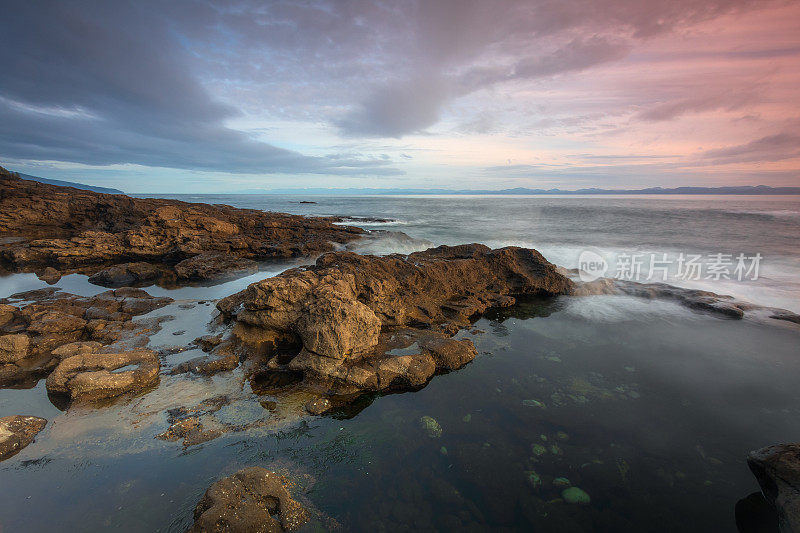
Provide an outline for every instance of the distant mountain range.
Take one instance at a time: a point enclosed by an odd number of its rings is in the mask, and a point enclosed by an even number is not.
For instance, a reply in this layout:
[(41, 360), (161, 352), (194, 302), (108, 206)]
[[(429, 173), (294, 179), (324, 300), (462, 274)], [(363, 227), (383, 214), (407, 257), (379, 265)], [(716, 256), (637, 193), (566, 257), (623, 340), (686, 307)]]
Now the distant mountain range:
[(441, 195), (664, 195), (668, 194), (677, 195), (800, 195), (800, 187), (772, 187), (760, 185), (756, 186), (698, 187), (686, 187), (668, 188), (656, 187), (641, 189), (611, 189), (589, 188), (575, 190), (516, 188), (496, 190), (407, 189), (350, 188), (346, 189), (321, 188), (289, 189), (250, 189), (241, 191), (237, 194), (282, 194), (305, 195)]
[(117, 189), (87, 185), (79, 183), (65, 181), (45, 178), (38, 177), (21, 173), (17, 173), (21, 179), (30, 180), (57, 186), (69, 187), (101, 193), (112, 194), (124, 194), (123, 191)]

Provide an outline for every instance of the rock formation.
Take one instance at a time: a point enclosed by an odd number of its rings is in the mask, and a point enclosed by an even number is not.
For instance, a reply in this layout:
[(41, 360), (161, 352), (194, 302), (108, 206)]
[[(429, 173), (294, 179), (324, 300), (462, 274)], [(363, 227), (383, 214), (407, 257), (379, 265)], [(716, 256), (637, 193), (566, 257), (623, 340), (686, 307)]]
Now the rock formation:
[(299, 503), (292, 498), (287, 489), (291, 482), (283, 476), (260, 467), (250, 467), (242, 470), (211, 485), (196, 507), (194, 514), (195, 522), (189, 531), (193, 533), (229, 532), (240, 531), (271, 533), (296, 530), (310, 519), (308, 514)]
[(404, 256), (375, 257), (343, 252), (324, 254), (313, 266), (296, 268), (251, 285), (246, 290), (217, 302), (220, 312), (236, 321), (234, 333), (254, 350), (268, 352), (288, 346), (298, 346), (297, 354), (288, 359), (283, 355), (274, 356), (267, 364), (269, 370), (302, 373), (306, 384), (327, 394), (345, 395), (365, 390), (380, 390), (392, 387), (417, 387), (425, 384), (435, 372), (459, 368), (474, 358), (477, 353), (471, 341), (449, 338), (489, 308), (511, 306), (520, 295), (555, 295), (569, 292), (574, 285), (536, 251), (514, 247), (492, 250), (482, 245), (473, 244), (451, 247), (444, 246)]
[(148, 340), (148, 335), (159, 328), (160, 318), (131, 321), (133, 317), (147, 313), (171, 302), (170, 298), (154, 298), (141, 289), (124, 288), (107, 291), (92, 297), (83, 297), (61, 292), (58, 288), (47, 288), (16, 294), (0, 301), (0, 386), (15, 385), (31, 386), (66, 359), (74, 355), (87, 356), (96, 352), (123, 353), (144, 346)]
[(33, 416), (9, 416), (0, 418), (0, 461), (7, 459), (16, 454), (32, 442), (37, 434), (45, 427), (47, 420)]
[[(171, 265), (182, 263), (178, 276), (188, 279), (199, 279), (232, 269), (252, 272), (254, 261), (317, 255), (334, 249), (335, 243), (343, 244), (366, 233), (358, 228), (333, 224), (334, 219), (313, 218), (217, 205), (184, 202), (164, 199), (142, 199), (56, 186), (22, 179), (0, 167), (0, 234), (15, 238), (0, 244), (0, 264), (9, 271), (30, 271), (51, 267), (55, 269), (90, 273), (112, 265), (124, 264), (122, 271), (107, 272), (94, 279), (106, 285), (119, 285), (129, 282), (127, 278), (142, 279), (141, 272), (148, 277), (159, 274), (159, 267), (135, 265), (142, 262)], [(47, 279), (55, 279), (53, 272), (48, 272)], [(195, 262), (184, 262), (202, 254)]]
[(780, 530), (785, 533), (800, 531), (800, 444), (781, 444), (770, 446), (751, 452), (747, 459), (748, 465), (758, 481), (764, 496), (767, 500), (777, 511)]
[(108, 398), (143, 389), (156, 383), (158, 379), (160, 366), (157, 354), (151, 350), (141, 349), (120, 353), (83, 353), (70, 356), (63, 360), (47, 378), (46, 385), (49, 393), (69, 395), (72, 400), (96, 400)]

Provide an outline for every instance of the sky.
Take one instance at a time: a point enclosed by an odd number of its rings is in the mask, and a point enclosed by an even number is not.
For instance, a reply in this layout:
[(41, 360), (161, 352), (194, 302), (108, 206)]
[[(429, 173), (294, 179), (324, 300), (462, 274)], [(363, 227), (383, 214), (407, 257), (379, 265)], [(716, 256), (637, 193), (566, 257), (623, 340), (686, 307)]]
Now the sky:
[(141, 192), (212, 193), (311, 187), (498, 189), (516, 187), (576, 189), (585, 187), (620, 188), (741, 185), (800, 186), (800, 2), (763, 0), (495, 0), (224, 2), (177, 0), (166, 2), (3, 1), (0, 35), (0, 165), (29, 174)]

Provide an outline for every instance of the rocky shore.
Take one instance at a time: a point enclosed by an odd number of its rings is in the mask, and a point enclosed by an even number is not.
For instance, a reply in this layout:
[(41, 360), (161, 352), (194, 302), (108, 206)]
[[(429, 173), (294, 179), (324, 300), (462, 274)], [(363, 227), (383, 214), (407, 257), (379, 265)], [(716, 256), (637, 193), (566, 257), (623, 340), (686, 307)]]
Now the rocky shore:
[[(443, 246), (405, 255), (374, 256), (342, 251), (343, 246), (369, 234), (363, 230), (339, 224), (355, 220), (311, 218), (214, 205), (103, 194), (22, 180), (0, 167), (0, 273), (35, 272), (44, 283), (56, 284), (64, 274), (83, 273), (96, 285), (116, 288), (90, 296), (72, 295), (56, 287), (25, 291), (0, 299), (0, 388), (31, 388), (42, 380), (53, 403), (63, 410), (74, 404), (98, 410), (114, 399), (144, 396), (170, 379), (204, 379), (236, 369), (255, 394), (273, 397), (276, 390), (292, 393), (298, 416), (322, 415), (370, 393), (420, 389), (438, 374), (455, 371), (479, 355), (470, 337), (474, 322), (490, 310), (512, 307), (522, 298), (611, 294), (671, 300), (694, 310), (734, 320), (753, 314), (800, 324), (800, 317), (787, 311), (756, 306), (723, 295), (660, 284), (642, 284), (605, 279), (581, 284), (574, 273), (556, 267), (535, 250), (515, 247), (492, 249), (480, 244)], [(215, 482), (196, 506), (192, 531), (293, 530), (310, 520), (307, 510), (290, 495), (291, 479), (262, 468), (249, 468)], [(239, 277), (258, 271), (261, 262), (293, 258), (317, 261), (262, 280), (215, 302), (218, 311), (206, 335), (160, 351), (150, 340), (173, 318), (158, 309), (187, 311), (199, 303), (181, 304), (166, 297), (155, 297), (138, 287), (155, 283), (167, 285)], [(165, 420), (155, 439), (195, 446), (230, 432), (262, 427), (264, 421), (220, 422), (215, 416), (232, 404), (230, 397), (209, 395), (192, 403), (160, 405), (152, 410)], [(797, 445), (783, 445), (753, 452), (747, 460), (786, 532), (800, 527), (800, 488)], [(0, 418), (0, 462), (30, 445), (49, 422), (36, 416), (18, 415)], [(437, 439), (443, 432), (436, 419), (423, 415), (419, 423), (427, 435)], [(585, 504), (576, 487), (567, 487), (563, 500)], [(199, 355), (172, 364), (167, 358), (188, 349)], [(544, 408), (539, 400), (526, 400), (525, 408)], [(273, 398), (255, 406), (275, 411)]]
[(123, 286), (141, 282), (209, 279), (258, 270), (256, 262), (318, 255), (357, 238), (366, 232), (358, 228), (335, 224), (338, 219), (313, 218), (230, 207), (162, 199), (142, 199), (55, 186), (23, 179), (0, 167), (0, 266), (9, 272), (40, 272), (54, 280), (60, 272), (93, 274), (93, 282), (106, 286)]
[(534, 250), (513, 247), (494, 250), (478, 244), (451, 247), (444, 246), (407, 255), (363, 256), (346, 252), (324, 254), (312, 266), (296, 268), (249, 286), (246, 290), (223, 299), (216, 304), (222, 314), (234, 323), (233, 335), (246, 346), (252, 355), (267, 357), (264, 366), (269, 372), (301, 374), (303, 388), (320, 394), (320, 398), (310, 403), (308, 410), (318, 414), (331, 402), (326, 397), (351, 396), (362, 392), (423, 386), (436, 372), (456, 370), (478, 355), (470, 339), (455, 340), (451, 337), (491, 308), (512, 306), (518, 296), (568, 294), (574, 284)]

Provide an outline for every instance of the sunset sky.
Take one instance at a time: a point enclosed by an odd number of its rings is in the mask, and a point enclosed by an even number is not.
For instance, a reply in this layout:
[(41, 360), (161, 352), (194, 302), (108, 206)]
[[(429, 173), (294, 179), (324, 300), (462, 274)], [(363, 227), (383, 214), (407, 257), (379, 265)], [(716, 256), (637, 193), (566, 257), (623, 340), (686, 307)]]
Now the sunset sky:
[(5, 2), (0, 24), (0, 165), (26, 173), (119, 188), (129, 192), (234, 192), (245, 189), (310, 187), (487, 188), (526, 187), (549, 188), (751, 185), (800, 186), (800, 2), (672, 0), (386, 1), (236, 2)]

